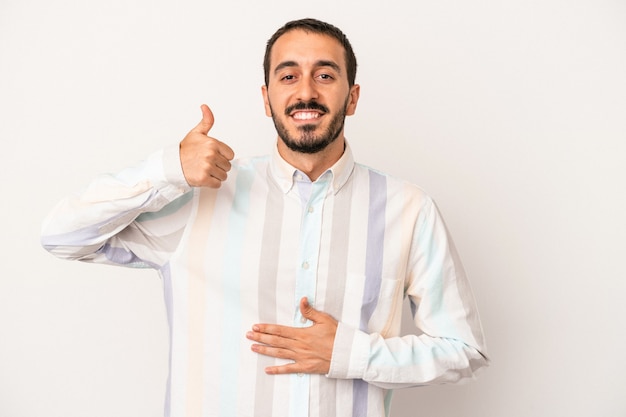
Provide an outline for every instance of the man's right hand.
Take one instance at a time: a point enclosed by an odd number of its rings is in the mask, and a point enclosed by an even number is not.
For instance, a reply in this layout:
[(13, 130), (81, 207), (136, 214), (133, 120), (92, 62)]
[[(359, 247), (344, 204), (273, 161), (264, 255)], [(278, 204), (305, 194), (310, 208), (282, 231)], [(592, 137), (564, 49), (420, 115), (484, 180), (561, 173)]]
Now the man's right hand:
[(201, 105), (202, 115), (202, 119), (198, 125), (190, 131), (180, 143), (180, 160), (184, 175), (188, 184), (194, 187), (202, 187), (219, 188), (221, 184), (227, 177), (227, 173), (231, 167), (230, 161), (234, 158), (234, 152), (229, 146), (212, 137), (207, 136), (214, 123), (214, 117), (209, 107), (205, 104)]

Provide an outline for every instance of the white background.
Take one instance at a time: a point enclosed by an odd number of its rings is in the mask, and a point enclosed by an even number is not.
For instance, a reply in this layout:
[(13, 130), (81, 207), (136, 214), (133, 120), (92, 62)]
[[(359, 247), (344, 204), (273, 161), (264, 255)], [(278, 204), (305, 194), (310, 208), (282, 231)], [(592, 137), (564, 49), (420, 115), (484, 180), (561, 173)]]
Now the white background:
[(40, 249), (39, 228), (44, 216), (61, 197), (82, 187), (97, 173), (114, 171), (146, 157), (151, 151), (179, 141), (200, 119), (199, 104), (208, 102), (217, 117), (213, 135), (229, 143), (240, 156), (267, 153), (275, 138), (271, 119), (265, 118), (260, 91), (265, 40), (285, 21), (310, 16), (333, 22), (347, 33), (357, 53), (362, 94), (356, 115), (348, 119), (346, 134), (359, 161), (420, 184), (440, 205), (470, 275), (487, 336), (492, 365), (478, 380), (465, 385), (430, 387), (396, 391), (393, 417), (549, 417), (626, 416), (626, 264), (626, 142), (626, 2), (617, 0), (467, 1), (293, 1), (125, 0), (88, 1), (0, 0), (0, 156), (2, 209), (0, 236), (0, 417), (155, 417), (162, 414), (167, 358), (167, 330), (160, 281), (154, 272), (59, 261)]

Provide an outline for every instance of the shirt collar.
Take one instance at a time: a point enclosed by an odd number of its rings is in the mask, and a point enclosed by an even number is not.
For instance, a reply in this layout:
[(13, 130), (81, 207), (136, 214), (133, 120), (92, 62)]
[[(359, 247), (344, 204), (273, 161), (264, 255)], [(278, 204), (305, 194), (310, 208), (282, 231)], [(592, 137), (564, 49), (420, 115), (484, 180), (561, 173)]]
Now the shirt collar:
[[(344, 152), (340, 159), (323, 174), (319, 178), (327, 177), (330, 171), (331, 179), (331, 185), (333, 194), (337, 193), (349, 179), (353, 171), (354, 165), (354, 158), (350, 147), (346, 140)], [(295, 182), (294, 178), (296, 173), (300, 171), (291, 165), (281, 157), (276, 146), (275, 146), (271, 157), (270, 170), (272, 176), (285, 194), (289, 192), (293, 187)]]

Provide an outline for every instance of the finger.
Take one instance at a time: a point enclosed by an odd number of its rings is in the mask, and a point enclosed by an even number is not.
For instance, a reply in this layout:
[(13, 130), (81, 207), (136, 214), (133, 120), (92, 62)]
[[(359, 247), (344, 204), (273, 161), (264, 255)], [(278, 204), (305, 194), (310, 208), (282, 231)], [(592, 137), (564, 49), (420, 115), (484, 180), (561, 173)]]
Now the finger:
[(287, 337), (282, 336), (278, 336), (274, 334), (251, 331), (246, 334), (246, 337), (249, 339), (262, 344), (268, 346), (285, 349), (292, 350), (296, 349), (299, 344), (298, 340)]
[(291, 363), (285, 365), (277, 366), (273, 366), (265, 368), (265, 372), (269, 375), (290, 374), (299, 374), (306, 373), (302, 366), (296, 363)]
[(227, 174), (231, 168), (231, 164), (229, 160), (225, 157), (217, 150), (211, 157), (212, 159), (209, 161), (211, 169), (209, 173), (223, 180), (225, 180)]
[(198, 125), (191, 130), (194, 132), (200, 133), (206, 136), (214, 124), (214, 117), (212, 112), (206, 104), (202, 104), (201, 107), (202, 115), (202, 119)]
[[(235, 155), (233, 150), (226, 144), (222, 142), (218, 141), (218, 152), (223, 156), (229, 161), (233, 159)], [(228, 164), (228, 169), (230, 169), (230, 164)]]
[[(224, 160), (217, 161), (216, 163), (216, 167), (221, 171), (222, 171), (224, 177), (226, 177), (231, 168), (231, 165), (229, 161), (224, 158)], [(225, 180), (225, 178), (222, 179)]]
[(228, 176), (227, 175), (227, 174), (224, 170), (217, 168), (212, 170), (208, 171), (208, 174), (210, 177), (220, 181), (220, 183), (226, 180)]
[(263, 355), (268, 356), (275, 358), (282, 359), (295, 360), (295, 353), (287, 349), (278, 348), (259, 344), (254, 344), (250, 346), (252, 351)]
[(253, 326), (253, 331), (258, 335), (262, 334), (271, 335), (278, 337), (293, 339), (295, 338), (298, 329), (292, 327), (272, 324), (257, 324)]

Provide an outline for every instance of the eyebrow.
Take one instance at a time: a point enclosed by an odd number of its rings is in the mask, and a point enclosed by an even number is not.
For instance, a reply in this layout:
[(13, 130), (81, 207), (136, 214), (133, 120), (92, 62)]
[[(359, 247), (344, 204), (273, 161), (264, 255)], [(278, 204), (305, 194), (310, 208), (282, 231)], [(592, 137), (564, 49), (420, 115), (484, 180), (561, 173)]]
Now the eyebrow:
[[(341, 74), (341, 70), (338, 64), (333, 61), (327, 60), (319, 60), (315, 63), (315, 67), (329, 67)], [(277, 65), (274, 70), (274, 74), (278, 73), (281, 69), (292, 67), (297, 67), (300, 65), (294, 61), (284, 61)]]

